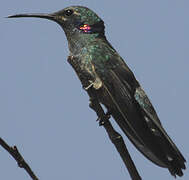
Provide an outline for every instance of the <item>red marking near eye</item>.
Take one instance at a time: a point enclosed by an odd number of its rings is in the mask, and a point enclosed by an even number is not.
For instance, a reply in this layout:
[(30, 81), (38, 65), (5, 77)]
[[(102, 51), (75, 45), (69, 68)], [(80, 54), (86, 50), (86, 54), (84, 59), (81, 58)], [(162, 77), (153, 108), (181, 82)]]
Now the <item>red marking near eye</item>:
[(86, 24), (85, 24), (81, 26), (80, 27), (79, 29), (84, 31), (85, 32), (89, 32), (91, 29), (90, 25)]

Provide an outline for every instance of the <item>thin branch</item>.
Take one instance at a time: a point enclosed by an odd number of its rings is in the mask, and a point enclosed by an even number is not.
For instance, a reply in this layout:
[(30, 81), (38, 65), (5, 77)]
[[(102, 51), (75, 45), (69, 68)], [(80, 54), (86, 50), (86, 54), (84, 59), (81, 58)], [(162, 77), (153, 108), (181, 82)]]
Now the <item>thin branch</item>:
[(91, 89), (88, 89), (88, 93), (91, 98), (90, 101), (90, 107), (95, 111), (97, 115), (101, 125), (105, 128), (111, 141), (115, 146), (121, 157), (124, 163), (127, 168), (132, 179), (133, 180), (140, 180), (143, 178), (141, 178), (129, 153), (122, 137), (119, 133), (115, 131), (109, 120), (110, 116), (107, 114), (105, 114), (103, 109), (99, 103), (94, 95), (94, 92), (91, 91)]
[(31, 169), (30, 167), (26, 162), (18, 150), (16, 146), (10, 147), (12, 146), (9, 146), (1, 137), (0, 139), (0, 144), (4, 149), (8, 151), (11, 156), (15, 159), (17, 163), (20, 168), (24, 168), (29, 175), (33, 180), (39, 180), (32, 170)]
[(115, 131), (115, 130), (111, 124), (110, 121), (108, 121), (103, 124), (105, 125), (103, 125), (106, 130), (108, 134), (110, 139), (115, 146), (121, 157), (124, 163), (128, 170), (130, 175), (133, 180), (141, 180), (141, 178), (129, 153), (122, 137), (119, 133)]

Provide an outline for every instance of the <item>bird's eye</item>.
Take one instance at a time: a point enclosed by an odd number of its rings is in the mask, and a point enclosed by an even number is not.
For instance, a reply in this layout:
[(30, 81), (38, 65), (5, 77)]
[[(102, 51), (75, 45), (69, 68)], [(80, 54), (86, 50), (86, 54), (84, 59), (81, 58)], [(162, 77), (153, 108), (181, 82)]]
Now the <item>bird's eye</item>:
[(73, 10), (69, 9), (65, 11), (65, 15), (68, 16), (72, 15), (73, 14)]

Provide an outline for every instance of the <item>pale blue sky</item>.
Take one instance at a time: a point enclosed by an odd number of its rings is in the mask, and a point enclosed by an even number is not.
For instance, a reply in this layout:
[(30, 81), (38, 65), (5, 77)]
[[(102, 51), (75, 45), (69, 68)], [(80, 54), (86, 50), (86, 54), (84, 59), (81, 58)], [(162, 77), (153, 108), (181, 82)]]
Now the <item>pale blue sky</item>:
[[(104, 179), (109, 180), (127, 180), (129, 176), (116, 150), (109, 140), (103, 128), (98, 126), (95, 113), (88, 108), (88, 96), (82, 89), (80, 83), (71, 67), (67, 62), (68, 49), (65, 36), (61, 28), (53, 22), (41, 19), (7, 19), (2, 17), (18, 13), (43, 12), (53, 12), (71, 5), (84, 5), (94, 10), (105, 21), (107, 37), (114, 47), (125, 60), (143, 86), (155, 107), (163, 125), (187, 160), (189, 153), (188, 133), (189, 129), (188, 117), (189, 67), (189, 0), (164, 0), (154, 1), (150, 0), (134, 1), (129, 0), (103, 1), (99, 1), (76, 0), (56, 0), (52, 1), (48, 0), (42, 1), (34, 0), (30, 1), (18, 0), (14, 1), (8, 0), (2, 0), (0, 8), (0, 47), (1, 51), (0, 64), (0, 117), (1, 121), (0, 134), (10, 145), (16, 145), (34, 171), (41, 180), (57, 180), (64, 179), (73, 180), (77, 179), (88, 180)], [(144, 158), (131, 144), (122, 133), (139, 172), (143, 179), (164, 180), (174, 179), (166, 169), (160, 168)], [(0, 179), (6, 180), (13, 179), (25, 180), (30, 179), (24, 171), (18, 168), (14, 160), (0, 146)], [(181, 179), (188, 180), (189, 176), (187, 169)], [(113, 123), (120, 133), (122, 131)]]

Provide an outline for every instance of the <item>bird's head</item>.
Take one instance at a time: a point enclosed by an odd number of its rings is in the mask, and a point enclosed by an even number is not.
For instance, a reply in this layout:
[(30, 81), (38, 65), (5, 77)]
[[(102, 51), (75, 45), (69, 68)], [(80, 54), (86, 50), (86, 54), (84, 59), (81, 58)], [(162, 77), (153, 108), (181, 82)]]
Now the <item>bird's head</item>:
[(10, 16), (7, 17), (10, 18), (31, 17), (38, 18), (42, 18), (54, 21), (60, 25), (63, 29), (65, 33), (68, 40), (69, 49), (72, 54), (77, 54), (81, 48), (85, 46), (96, 38), (100, 37), (105, 38), (104, 32), (105, 26), (104, 28), (104, 23), (101, 18), (100, 19), (98, 15), (88, 8), (81, 6), (71, 6), (64, 9), (54, 13), (48, 14), (40, 14), (42, 13), (34, 14), (18, 14)]
[(91, 10), (85, 7), (81, 6), (71, 6), (64, 9), (54, 13), (48, 14), (18, 14), (10, 16), (7, 17), (10, 18), (29, 17), (43, 18), (57, 22), (64, 30), (67, 36), (72, 35), (75, 33), (93, 34), (95, 33), (100, 35), (104, 35), (104, 22), (100, 19), (98, 15)]

